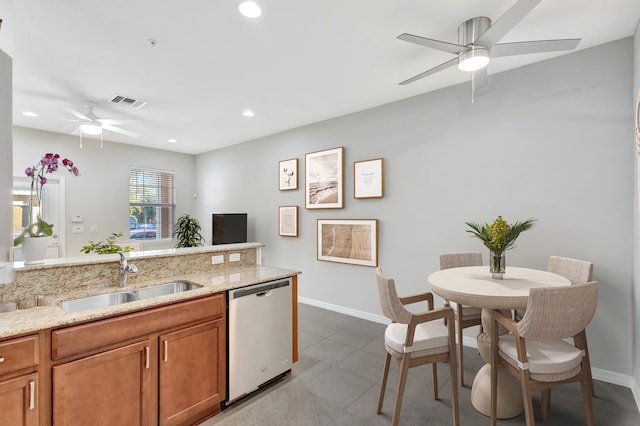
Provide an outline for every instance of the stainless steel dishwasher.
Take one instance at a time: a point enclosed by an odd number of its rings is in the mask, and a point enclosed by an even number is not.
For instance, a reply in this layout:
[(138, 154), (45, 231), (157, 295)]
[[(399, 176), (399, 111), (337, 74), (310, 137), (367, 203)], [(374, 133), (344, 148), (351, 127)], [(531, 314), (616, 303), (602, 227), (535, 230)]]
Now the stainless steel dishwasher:
[(292, 361), (292, 279), (288, 278), (237, 289), (229, 291), (228, 328), (228, 385), (227, 402), (231, 402), (257, 389), (261, 385), (291, 369)]

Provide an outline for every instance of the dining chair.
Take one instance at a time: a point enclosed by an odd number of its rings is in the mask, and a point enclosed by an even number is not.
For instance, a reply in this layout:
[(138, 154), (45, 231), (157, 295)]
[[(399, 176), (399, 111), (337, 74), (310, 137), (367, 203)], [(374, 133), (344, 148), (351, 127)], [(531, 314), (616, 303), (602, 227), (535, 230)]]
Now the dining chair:
[[(532, 403), (532, 394), (546, 391), (556, 386), (571, 382), (580, 382), (587, 426), (591, 426), (595, 423), (592, 402), (592, 391), (593, 385), (590, 370), (589, 360), (586, 354), (587, 341), (585, 329), (595, 314), (600, 283), (593, 281), (588, 283), (563, 287), (543, 288), (534, 288), (530, 290), (526, 312), (521, 321), (517, 322), (501, 311), (492, 311), (491, 325), (491, 425), (495, 426), (497, 410), (497, 368), (501, 366), (520, 381), (525, 414), (526, 426), (535, 425)], [(546, 420), (549, 401), (542, 398), (542, 421)], [(499, 335), (499, 326), (506, 328), (511, 333)], [(563, 340), (573, 336), (573, 344)]]
[[(548, 271), (566, 277), (572, 284), (585, 283), (592, 281), (593, 271), (593, 263), (587, 261), (565, 257), (553, 256), (549, 256)], [(514, 310), (514, 319), (518, 321), (524, 316), (525, 310)], [(543, 398), (548, 401), (550, 401), (550, 391), (543, 393)], [(588, 347), (585, 347), (585, 351), (588, 363), (590, 366)], [(589, 368), (588, 374), (591, 378), (591, 369)], [(595, 395), (594, 388), (592, 388), (592, 395)]]
[[(461, 386), (464, 386), (464, 371), (463, 348), (463, 329), (474, 326), (480, 326), (482, 332), (481, 314), (483, 309), (475, 307), (463, 305), (450, 301), (445, 301), (445, 306), (450, 306), (454, 311), (455, 320), (457, 327), (457, 336), (459, 344), (458, 353), (459, 376)], [(440, 270), (458, 267), (473, 266), (483, 266), (482, 254), (478, 252), (462, 252), (460, 253), (449, 253), (440, 255)]]
[[(449, 362), (450, 369), (453, 424), (459, 426), (459, 418), (455, 336), (454, 335), (454, 313), (450, 307), (434, 309), (433, 293), (429, 292), (403, 297), (397, 295), (394, 279), (385, 276), (381, 268), (376, 268), (376, 277), (379, 299), (383, 314), (392, 321), (385, 330), (384, 336), (386, 353), (377, 411), (377, 415), (381, 413), (387, 381), (390, 363), (392, 357), (397, 361), (400, 371), (392, 419), (393, 426), (398, 424), (406, 381), (409, 368), (431, 363), (434, 399), (438, 399), (437, 362)], [(427, 311), (416, 313), (409, 311), (404, 305), (410, 304), (427, 301)], [(443, 325), (442, 319), (447, 319), (447, 325)]]

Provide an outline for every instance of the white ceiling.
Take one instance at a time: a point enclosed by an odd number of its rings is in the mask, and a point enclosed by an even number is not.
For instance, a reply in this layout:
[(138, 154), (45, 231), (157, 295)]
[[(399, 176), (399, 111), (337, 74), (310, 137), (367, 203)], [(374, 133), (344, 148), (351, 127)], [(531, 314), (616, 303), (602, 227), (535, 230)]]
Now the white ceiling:
[[(456, 43), (458, 25), (474, 16), (487, 16), (496, 21), (516, 0), (255, 0), (263, 8), (263, 16), (253, 21), (238, 14), (239, 0), (13, 0), (12, 23), (5, 18), (4, 28), (11, 32), (14, 67), (14, 125), (71, 134), (78, 123), (58, 120), (75, 118), (65, 107), (83, 111), (85, 99), (99, 103), (95, 114), (102, 118), (129, 118), (140, 122), (120, 126), (142, 135), (138, 139), (104, 131), (105, 140), (186, 153), (196, 154), (424, 93), (468, 80), (468, 76), (454, 67), (403, 87), (397, 83), (452, 58), (449, 54), (395, 39), (404, 32)], [(561, 38), (582, 38), (579, 50), (632, 35), (640, 17), (640, 0), (544, 0), (500, 42)], [(559, 55), (537, 54), (494, 59), (488, 66), (490, 91), (492, 74)], [(139, 110), (106, 102), (115, 93), (149, 102), (147, 106)], [(241, 116), (245, 108), (255, 111), (253, 119)], [(22, 111), (38, 112), (39, 118), (24, 117)], [(150, 38), (158, 41), (154, 48), (147, 42)], [(167, 143), (168, 138), (178, 139), (176, 144)]]

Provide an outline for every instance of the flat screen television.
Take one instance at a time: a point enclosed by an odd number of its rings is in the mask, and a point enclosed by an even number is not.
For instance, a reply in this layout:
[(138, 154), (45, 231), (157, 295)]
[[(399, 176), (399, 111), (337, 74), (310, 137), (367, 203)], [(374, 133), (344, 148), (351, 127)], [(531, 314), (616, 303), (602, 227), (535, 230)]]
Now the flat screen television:
[(242, 243), (247, 242), (247, 213), (225, 213), (223, 214), (212, 214), (212, 245), (235, 243)]

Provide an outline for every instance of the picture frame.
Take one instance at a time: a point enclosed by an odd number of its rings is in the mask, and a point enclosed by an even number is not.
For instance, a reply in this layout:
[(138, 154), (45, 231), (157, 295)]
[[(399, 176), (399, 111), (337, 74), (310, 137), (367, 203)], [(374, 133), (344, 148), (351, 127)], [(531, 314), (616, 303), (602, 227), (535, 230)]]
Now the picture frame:
[(358, 199), (369, 198), (383, 198), (384, 194), (384, 159), (381, 158), (354, 162), (354, 198)]
[(317, 260), (326, 261), (372, 267), (378, 267), (377, 239), (378, 231), (378, 219), (317, 219)]
[(344, 185), (343, 175), (344, 168), (343, 164), (344, 152), (343, 146), (331, 149), (309, 153), (305, 154), (305, 208), (310, 209), (320, 209), (343, 208), (343, 199)]
[(298, 237), (298, 206), (279, 206), (279, 235), (289, 237)]
[(279, 191), (298, 190), (298, 158), (291, 158), (293, 159), (283, 160), (279, 162), (278, 173)]

